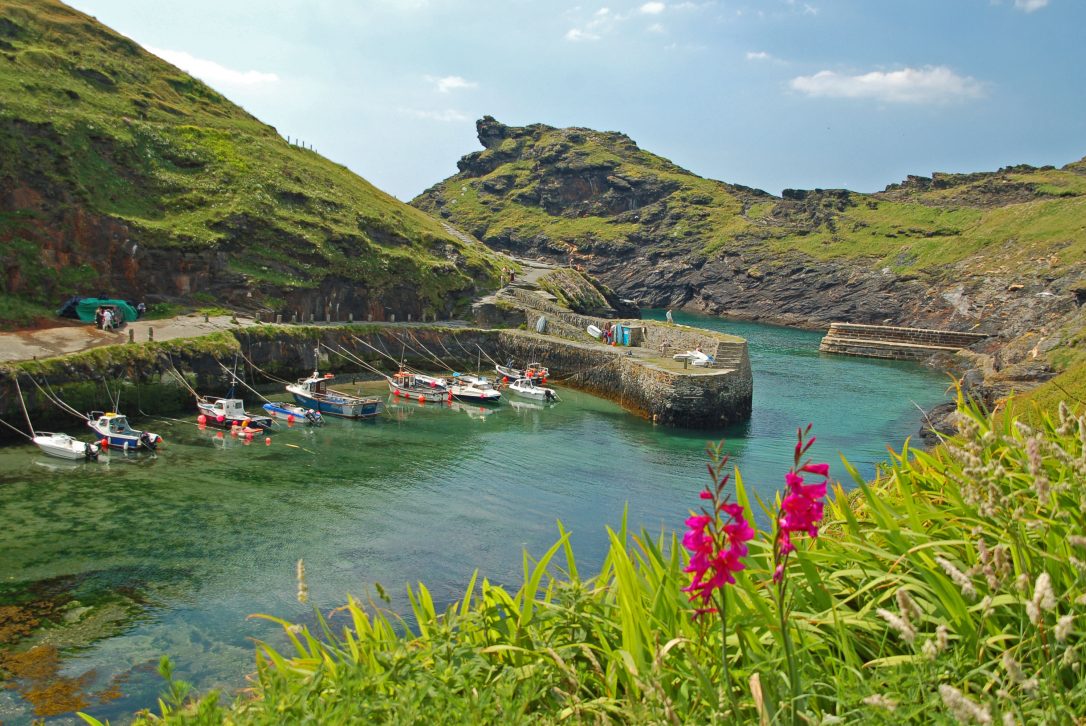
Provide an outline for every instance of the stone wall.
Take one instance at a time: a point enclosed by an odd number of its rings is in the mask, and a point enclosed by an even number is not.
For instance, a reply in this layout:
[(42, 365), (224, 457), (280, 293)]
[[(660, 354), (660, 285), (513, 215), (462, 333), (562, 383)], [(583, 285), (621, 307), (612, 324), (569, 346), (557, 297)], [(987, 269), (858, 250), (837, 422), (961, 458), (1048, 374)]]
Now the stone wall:
[(750, 418), (754, 383), (744, 342), (733, 368), (700, 369), (685, 371), (672, 371), (636, 357), (625, 348), (575, 343), (517, 331), (503, 331), (498, 345), (502, 353), (516, 360), (544, 360), (562, 383), (617, 402), (625, 408), (661, 424), (689, 428), (717, 428)]
[[(484, 370), (492, 368), (488, 360), (544, 361), (564, 384), (614, 400), (634, 412), (667, 425), (696, 428), (716, 427), (749, 417), (752, 386), (746, 351), (733, 369), (700, 369), (687, 372), (668, 371), (633, 357), (629, 349), (576, 342), (524, 331), (370, 324), (350, 326), (257, 326), (190, 339), (106, 346), (63, 357), (31, 361), (0, 367), (0, 418), (19, 426), (24, 420), (15, 383), (17, 374), (32, 421), (39, 431), (79, 426), (79, 420), (54, 405), (34, 380), (80, 412), (112, 409), (111, 398), (120, 395), (121, 411), (132, 415), (195, 414), (191, 393), (169, 373), (174, 368), (182, 373), (190, 385), (203, 395), (226, 395), (232, 381), (220, 364), (237, 369), (239, 377), (265, 393), (282, 393), (282, 383), (271, 382), (269, 376), (291, 382), (316, 368), (351, 379), (378, 378), (354, 357), (391, 374), (400, 360), (414, 369), (440, 372), (438, 361), (458, 370), (475, 370), (480, 359)], [(258, 398), (239, 385), (236, 394), (253, 404)], [(0, 430), (0, 440), (16, 437), (7, 428)]]
[(937, 353), (954, 352), (984, 340), (988, 335), (954, 331), (843, 323), (832, 323), (827, 335), (821, 340), (820, 351), (850, 355), (902, 360), (924, 360)]

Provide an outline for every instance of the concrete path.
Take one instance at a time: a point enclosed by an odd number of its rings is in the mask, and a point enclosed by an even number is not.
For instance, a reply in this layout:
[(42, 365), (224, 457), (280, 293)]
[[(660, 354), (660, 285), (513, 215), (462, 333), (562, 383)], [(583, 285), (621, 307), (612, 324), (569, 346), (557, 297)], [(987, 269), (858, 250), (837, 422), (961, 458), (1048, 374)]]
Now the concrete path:
[(254, 319), (239, 316), (235, 324), (230, 316), (212, 316), (205, 322), (203, 315), (193, 314), (164, 320), (139, 320), (128, 324), (119, 331), (101, 331), (91, 324), (72, 323), (46, 329), (0, 333), (0, 363), (57, 356), (86, 350), (96, 347), (128, 342), (130, 329), (137, 342), (148, 341), (152, 327), (155, 341), (161, 341), (179, 338), (202, 336), (212, 332), (234, 329), (257, 323)]

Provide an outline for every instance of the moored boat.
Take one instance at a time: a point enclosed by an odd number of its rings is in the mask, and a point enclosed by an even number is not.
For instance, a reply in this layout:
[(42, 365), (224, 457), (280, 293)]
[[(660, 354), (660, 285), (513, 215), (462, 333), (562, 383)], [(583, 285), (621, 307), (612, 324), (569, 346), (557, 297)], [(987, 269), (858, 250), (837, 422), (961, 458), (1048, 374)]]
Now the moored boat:
[(346, 418), (371, 418), (382, 412), (384, 405), (382, 399), (375, 397), (360, 397), (337, 391), (328, 387), (329, 381), (335, 377), (331, 374), (320, 375), (316, 369), (311, 376), (299, 380), (294, 384), (286, 385), (286, 391), (291, 393), (298, 404), (321, 413)]
[(162, 436), (150, 432), (137, 430), (131, 427), (126, 416), (118, 413), (110, 412), (92, 411), (89, 416), (87, 424), (107, 447), (126, 451), (142, 449), (153, 452), (163, 441)]
[(490, 382), (486, 377), (476, 376), (454, 373), (452, 382), (449, 388), (453, 398), (463, 401), (477, 403), (495, 403), (501, 400), (501, 394)]
[(496, 364), (495, 369), (498, 374), (502, 376), (505, 382), (511, 382), (521, 378), (525, 378), (535, 381), (545, 382), (549, 374), (549, 369), (536, 362), (529, 363), (525, 369), (518, 369), (512, 366), (511, 361), (505, 365)]
[(452, 394), (442, 379), (404, 371), (400, 371), (387, 379), (390, 390), (393, 395), (426, 402), (443, 402), (449, 400)]
[(526, 378), (519, 378), (509, 384), (508, 389), (511, 392), (529, 399), (540, 401), (559, 401), (558, 397), (556, 393), (553, 389), (536, 384), (532, 379)]
[(291, 423), (295, 421), (309, 425), (323, 425), (323, 418), (318, 410), (283, 402), (267, 402), (262, 407), (272, 418), (282, 418)]
[(244, 409), (244, 403), (241, 399), (210, 397), (205, 396), (197, 399), (197, 407), (201, 417), (199, 423), (228, 429), (236, 427), (242, 428), (246, 432), (258, 433), (272, 429), (273, 424), (271, 418), (264, 415), (251, 415)]
[(100, 449), (98, 444), (81, 441), (67, 434), (35, 431), (32, 440), (44, 454), (70, 460), (97, 460)]
[(715, 363), (715, 358), (699, 350), (689, 350), (685, 352), (673, 355), (673, 360), (686, 361), (695, 366), (700, 367), (712, 367)]

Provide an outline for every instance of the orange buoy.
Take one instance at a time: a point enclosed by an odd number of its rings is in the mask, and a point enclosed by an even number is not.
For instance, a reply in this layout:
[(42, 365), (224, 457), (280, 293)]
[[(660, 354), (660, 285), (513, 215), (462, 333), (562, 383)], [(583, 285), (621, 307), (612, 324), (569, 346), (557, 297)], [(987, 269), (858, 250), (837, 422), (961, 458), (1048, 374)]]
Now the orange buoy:
[(109, 444), (108, 439), (103, 438), (100, 442), (100, 446), (103, 448), (108, 448)]
[(503, 383), (508, 383), (509, 381), (509, 380), (508, 376), (503, 376)]
[(454, 401), (453, 400), (453, 394), (450, 392), (448, 395), (447, 400), (450, 402)]
[(294, 422), (294, 418), (293, 414), (288, 414), (286, 418), (288, 424), (292, 424)]
[(418, 402), (421, 403), (425, 403), (425, 399), (426, 400), (424, 395), (420, 394), (418, 398)]

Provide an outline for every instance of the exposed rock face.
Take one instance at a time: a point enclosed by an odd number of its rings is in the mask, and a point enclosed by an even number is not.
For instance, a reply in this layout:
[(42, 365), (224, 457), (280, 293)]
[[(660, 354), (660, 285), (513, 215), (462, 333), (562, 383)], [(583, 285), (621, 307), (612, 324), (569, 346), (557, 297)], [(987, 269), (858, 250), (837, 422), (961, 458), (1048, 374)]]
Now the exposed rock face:
[(873, 196), (843, 189), (785, 190), (779, 198), (758, 190), (701, 178), (643, 150), (625, 135), (580, 128), (508, 127), (487, 116), (477, 124), (484, 150), (463, 157), (459, 174), (425, 191), (412, 204), (463, 226), (492, 247), (520, 255), (582, 266), (624, 297), (645, 306), (677, 308), (775, 323), (820, 328), (837, 321), (976, 331), (994, 336), (989, 346), (1005, 352), (994, 361), (994, 371), (1045, 364), (1030, 347), (1006, 345), (1027, 333), (1066, 339), (1060, 328), (1086, 299), (1078, 260), (1086, 254), (1086, 239), (1080, 222), (1086, 160), (1062, 168), (1013, 166), (989, 173), (916, 175)]

